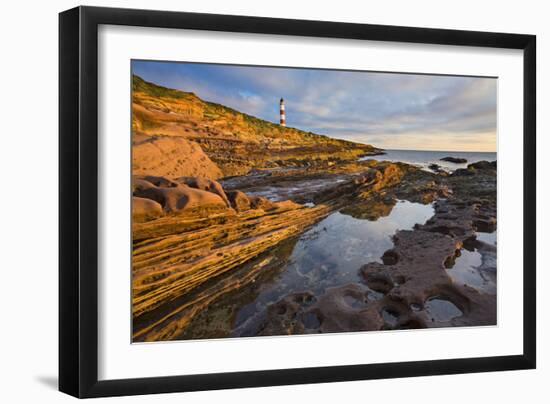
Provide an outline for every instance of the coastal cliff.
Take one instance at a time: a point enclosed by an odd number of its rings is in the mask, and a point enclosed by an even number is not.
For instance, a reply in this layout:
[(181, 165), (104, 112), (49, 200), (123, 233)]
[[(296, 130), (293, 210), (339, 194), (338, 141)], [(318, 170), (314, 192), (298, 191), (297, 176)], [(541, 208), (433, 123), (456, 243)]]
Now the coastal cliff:
[(171, 89), (147, 82), (134, 74), (132, 87), (133, 174), (148, 175), (161, 175), (173, 177), (186, 176), (200, 176), (212, 179), (247, 174), (253, 169), (265, 169), (312, 166), (318, 164), (331, 164), (341, 161), (354, 160), (362, 156), (378, 154), (383, 151), (372, 146), (336, 139), (289, 127), (284, 127), (240, 112), (222, 105), (202, 100), (193, 93)]

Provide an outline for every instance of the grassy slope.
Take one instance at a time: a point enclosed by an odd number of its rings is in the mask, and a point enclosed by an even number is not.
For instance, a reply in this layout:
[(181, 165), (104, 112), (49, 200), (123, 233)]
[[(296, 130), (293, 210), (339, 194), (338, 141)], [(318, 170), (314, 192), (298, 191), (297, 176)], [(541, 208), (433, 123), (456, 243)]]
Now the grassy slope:
[(198, 143), (209, 157), (221, 168), (225, 176), (246, 174), (250, 169), (296, 166), (329, 160), (350, 160), (362, 155), (377, 152), (372, 146), (359, 144), (278, 125), (240, 112), (219, 104), (204, 101), (192, 93), (171, 89), (147, 82), (134, 74), (133, 79), (133, 106), (132, 129), (136, 139), (141, 139), (145, 136), (179, 136)]

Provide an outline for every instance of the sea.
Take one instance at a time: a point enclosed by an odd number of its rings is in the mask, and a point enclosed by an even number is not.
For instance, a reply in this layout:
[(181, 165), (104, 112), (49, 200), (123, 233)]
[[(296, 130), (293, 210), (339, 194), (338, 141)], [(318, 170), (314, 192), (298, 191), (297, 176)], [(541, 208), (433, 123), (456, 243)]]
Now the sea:
[[(359, 160), (365, 160), (372, 159), (382, 161), (390, 161), (407, 163), (418, 166), (426, 170), (432, 164), (437, 164), (444, 169), (448, 171), (453, 171), (459, 168), (466, 168), (468, 164), (484, 160), (489, 161), (495, 161), (497, 158), (497, 152), (467, 152), (445, 151), (400, 150), (385, 150), (386, 154), (373, 156), (365, 156)], [(458, 164), (439, 160), (445, 157), (450, 157), (465, 158), (468, 162)]]

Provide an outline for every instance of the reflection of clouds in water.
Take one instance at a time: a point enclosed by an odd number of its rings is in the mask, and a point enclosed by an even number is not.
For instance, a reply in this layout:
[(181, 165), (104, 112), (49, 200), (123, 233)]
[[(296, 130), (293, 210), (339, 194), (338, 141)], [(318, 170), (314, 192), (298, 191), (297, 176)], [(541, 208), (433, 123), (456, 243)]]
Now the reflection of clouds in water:
[(477, 232), (475, 237), (479, 240), (491, 245), (496, 245), (497, 243), (497, 233), (496, 231), (492, 233), (487, 233)]
[[(456, 258), (453, 266), (446, 270), (448, 274), (455, 283), (461, 285), (467, 285), (481, 292), (490, 293), (496, 293), (496, 257), (493, 253), (481, 251), (476, 247), (473, 251), (463, 248), (460, 256)], [(492, 233), (476, 233), (477, 239), (482, 241), (490, 245), (496, 245), (496, 232)]]
[[(240, 189), (250, 196), (259, 196), (267, 198), (272, 201), (282, 201), (290, 199), (295, 200), (305, 194), (310, 194), (314, 192), (320, 192), (324, 189), (330, 189), (336, 184), (345, 182), (349, 180), (347, 175), (343, 178), (337, 175), (333, 175), (327, 178), (299, 180), (295, 181), (290, 184), (286, 183), (273, 185), (265, 185), (246, 187), (238, 186), (243, 184), (246, 180), (251, 178), (251, 175), (240, 177), (236, 177), (221, 182), (224, 188), (233, 189)], [(305, 206), (311, 207), (315, 205), (311, 202), (307, 202)], [(265, 173), (257, 177), (265, 176)]]
[(355, 238), (348, 240), (348, 244), (346, 248), (345, 247), (345, 251), (343, 259), (347, 261), (351, 261), (352, 260), (352, 256), (356, 255), (361, 252), (360, 248), (361, 246), (362, 240)]
[[(255, 314), (246, 313), (246, 324), (259, 324), (258, 318), (264, 314), (267, 306), (278, 301), (290, 293), (310, 291), (319, 296), (327, 288), (360, 281), (359, 267), (374, 261), (381, 262), (381, 255), (393, 246), (391, 236), (398, 230), (412, 229), (415, 223), (425, 223), (434, 213), (433, 206), (401, 201), (394, 206), (389, 216), (380, 218), (376, 221), (365, 220), (335, 212), (314, 226), (300, 237), (293, 250), (282, 273), (263, 286), (253, 305)], [(258, 331), (243, 324), (236, 329), (236, 334), (254, 335)]]
[[(296, 245), (290, 259), (292, 266), (296, 271), (287, 271), (282, 274), (282, 278), (292, 277), (293, 272), (312, 281), (321, 281), (321, 283), (302, 286), (321, 290), (326, 287), (339, 285), (344, 282), (355, 281), (359, 278), (358, 270), (361, 266), (369, 262), (376, 261), (381, 262), (380, 256), (394, 245), (390, 237), (399, 229), (411, 229), (417, 223), (423, 223), (433, 215), (433, 208), (429, 205), (424, 205), (402, 201), (396, 204), (389, 216), (380, 218), (376, 221), (370, 221), (356, 218), (336, 212), (320, 222), (302, 236)], [(293, 281), (284, 283), (293, 284)]]

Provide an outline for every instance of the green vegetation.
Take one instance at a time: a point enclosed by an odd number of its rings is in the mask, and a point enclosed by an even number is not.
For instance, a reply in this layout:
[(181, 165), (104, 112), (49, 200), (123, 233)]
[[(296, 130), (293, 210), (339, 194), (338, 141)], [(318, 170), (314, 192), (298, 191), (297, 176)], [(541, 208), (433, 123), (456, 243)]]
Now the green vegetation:
[(323, 165), (341, 159), (350, 161), (367, 154), (377, 153), (377, 149), (371, 146), (333, 138), (263, 120), (217, 103), (202, 100), (195, 93), (171, 89), (147, 82), (140, 77), (133, 75), (133, 117), (132, 125), (134, 132), (143, 135), (183, 136), (197, 143), (204, 152), (221, 170), (225, 176), (242, 175), (254, 168), (267, 168), (293, 166), (300, 167), (314, 163)]
[(136, 75), (132, 75), (132, 88), (134, 92), (140, 91), (155, 97), (166, 97), (178, 99), (188, 99), (196, 97), (194, 94), (168, 88), (151, 83), (144, 80), (140, 77)]
[[(204, 118), (210, 121), (229, 117), (234, 118), (241, 116), (248, 127), (258, 133), (271, 132), (278, 135), (292, 132), (307, 138), (312, 138), (317, 137), (317, 141), (321, 140), (323, 141), (332, 142), (332, 139), (324, 135), (319, 135), (293, 128), (288, 127), (284, 128), (279, 125), (238, 111), (226, 106), (212, 102), (204, 101), (201, 100), (205, 106), (203, 114)], [(132, 79), (133, 92), (142, 92), (151, 96), (169, 98), (180, 100), (189, 100), (193, 99), (200, 100), (194, 93), (167, 88), (144, 80), (138, 76), (133, 74)], [(154, 123), (147, 128), (155, 128)], [(351, 142), (343, 141), (338, 141), (340, 142), (352, 144)]]

